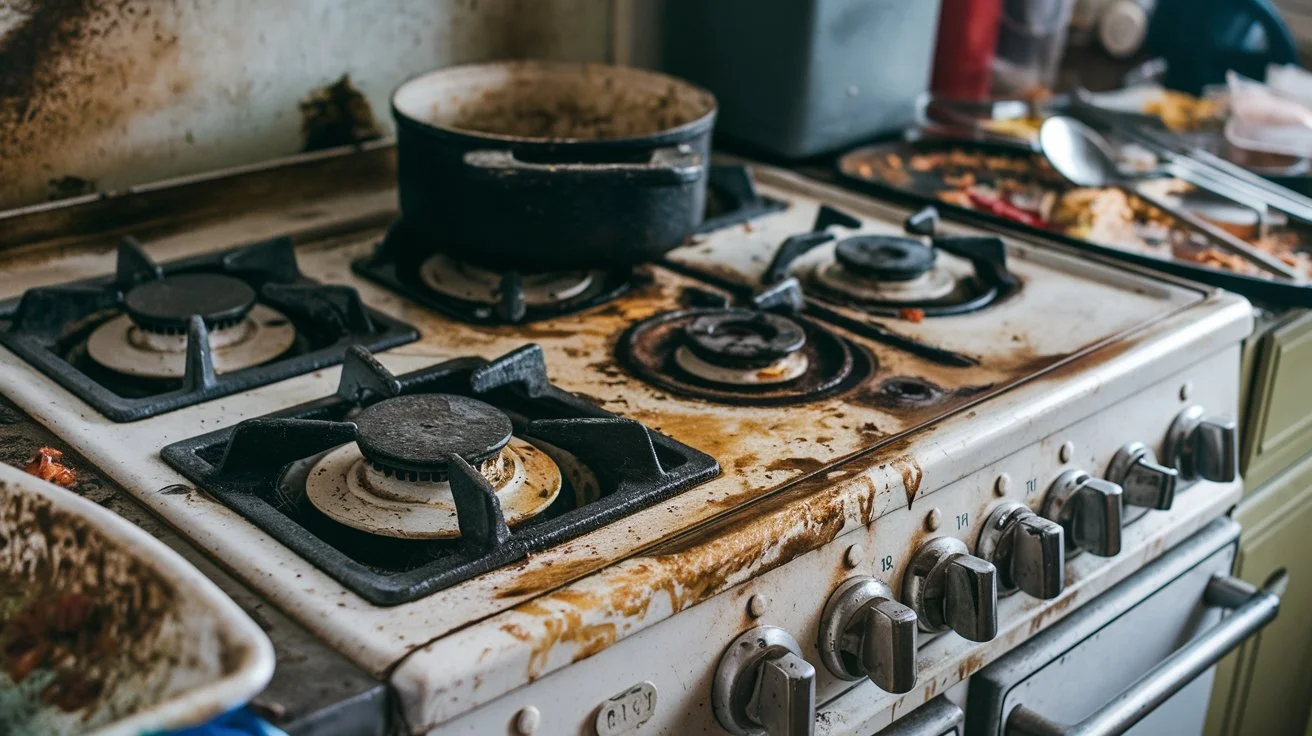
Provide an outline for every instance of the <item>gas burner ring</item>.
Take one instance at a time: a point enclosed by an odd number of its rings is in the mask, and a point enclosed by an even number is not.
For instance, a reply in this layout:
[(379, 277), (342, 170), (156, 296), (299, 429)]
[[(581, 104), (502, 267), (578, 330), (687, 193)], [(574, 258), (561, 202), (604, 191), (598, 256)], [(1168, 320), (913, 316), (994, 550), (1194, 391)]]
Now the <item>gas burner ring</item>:
[(477, 399), (451, 394), (417, 394), (384, 399), (363, 409), (352, 419), (357, 427), (357, 442), (362, 454), (380, 472), (407, 480), (444, 480), (451, 457), (457, 456), (475, 467), (494, 457), (511, 439), (513, 431), (511, 420), (501, 410)]
[(770, 385), (787, 383), (804, 375), (811, 362), (804, 353), (794, 353), (772, 363), (757, 368), (729, 367), (713, 364), (702, 359), (687, 345), (677, 347), (674, 353), (674, 360), (679, 368), (693, 376), (710, 382), (735, 386)]
[(782, 315), (743, 309), (732, 309), (705, 314), (697, 317), (685, 326), (686, 347), (698, 358), (713, 365), (732, 368), (766, 368), (798, 352), (806, 343), (806, 333), (798, 323)]
[[(444, 480), (406, 480), (379, 471), (363, 456), (357, 443), (349, 443), (327, 453), (310, 470), (305, 483), (307, 497), (316, 508), (336, 521), (356, 529), (384, 536), (412, 539), (454, 539), (461, 536), (455, 501), (450, 483)], [(494, 459), (497, 467), (489, 468), (485, 462), (482, 472), (492, 486), (500, 503), (507, 525), (514, 527), (537, 516), (555, 501), (563, 485), (560, 467), (546, 452), (519, 438), (512, 438)]]
[[(86, 351), (89, 357), (99, 365), (124, 375), (155, 379), (181, 379), (185, 374), (188, 336), (184, 334), (169, 334), (140, 328), (129, 315), (119, 315), (96, 327), (87, 338)], [(277, 358), (292, 348), (296, 341), (296, 328), (285, 315), (263, 304), (256, 304), (243, 319), (234, 325), (209, 331), (209, 344), (215, 372), (221, 374), (261, 365)]]
[(164, 334), (182, 334), (186, 332), (190, 318), (199, 315), (209, 329), (218, 330), (240, 323), (256, 304), (255, 290), (242, 280), (231, 276), (213, 273), (182, 273), (144, 282), (132, 288), (124, 296), (123, 305), (126, 315), (141, 329)]
[(936, 263), (937, 255), (933, 248), (911, 238), (882, 235), (858, 235), (843, 239), (836, 244), (834, 252), (837, 263), (856, 274), (877, 281), (910, 281), (929, 273)]
[(816, 265), (812, 277), (825, 291), (861, 301), (914, 306), (942, 299), (951, 295), (958, 287), (958, 281), (949, 271), (937, 267), (909, 279), (878, 281), (853, 271), (836, 260)]
[[(426, 259), (420, 267), (420, 278), (425, 285), (442, 295), (468, 302), (490, 306), (498, 304), (501, 300), (501, 289), (505, 274), (458, 260), (445, 253), (437, 253)], [(604, 276), (604, 272), (573, 270), (557, 272), (526, 273), (521, 276), (521, 286), (525, 305), (535, 307), (546, 306), (566, 302), (585, 293)]]
[(674, 393), (729, 404), (760, 405), (788, 405), (822, 398), (858, 385), (873, 370), (874, 358), (869, 353), (822, 326), (804, 317), (781, 318), (801, 328), (805, 339), (796, 351), (761, 368), (746, 368), (707, 362), (690, 349), (687, 328), (700, 318), (729, 313), (738, 319), (750, 310), (727, 310), (719, 308), (698, 308), (661, 313), (636, 323), (624, 333), (616, 347), (618, 360), (638, 377)]
[(886, 379), (879, 386), (876, 393), (890, 404), (902, 406), (914, 406), (932, 403), (942, 398), (943, 390), (934, 384), (917, 377), (899, 376)]

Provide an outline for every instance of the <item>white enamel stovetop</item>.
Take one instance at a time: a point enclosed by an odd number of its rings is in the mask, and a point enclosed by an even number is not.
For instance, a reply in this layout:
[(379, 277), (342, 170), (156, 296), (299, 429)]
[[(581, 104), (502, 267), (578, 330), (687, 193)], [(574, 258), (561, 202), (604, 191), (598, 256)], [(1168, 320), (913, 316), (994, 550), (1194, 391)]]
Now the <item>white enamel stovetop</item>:
[[(335, 389), (338, 371), (332, 368), (134, 423), (112, 424), (17, 358), (0, 350), (0, 391), (43, 422), (209, 554), (366, 669), (395, 682), (412, 727), (435, 724), (606, 648), (664, 619), (924, 496), (1239, 340), (1250, 328), (1249, 308), (1243, 300), (1149, 277), (1060, 252), (1010, 242), (1010, 266), (1024, 284), (1019, 294), (988, 311), (916, 323), (882, 320), (902, 333), (979, 358), (975, 368), (946, 368), (858, 338), (879, 360), (875, 380), (894, 375), (919, 375), (943, 387), (949, 398), (932, 412), (885, 410), (861, 391), (787, 408), (730, 407), (670, 396), (617, 369), (610, 350), (618, 334), (633, 321), (676, 306), (678, 291), (690, 278), (654, 267), (654, 284), (587, 313), (515, 328), (462, 326), (351, 274), (348, 264), (371, 250), (383, 231), (373, 228), (320, 238), (297, 249), (302, 269), (310, 278), (356, 286), (367, 304), (417, 326), (421, 339), (378, 356), (396, 374), (467, 354), (493, 358), (531, 341), (542, 345), (552, 381), (718, 458), (721, 476), (607, 528), (412, 603), (381, 609), (362, 600), (202, 492), (159, 493), (185, 481), (158, 458), (158, 449), (172, 442), (329, 394)], [(763, 194), (790, 201), (788, 210), (707, 236), (672, 255), (673, 261), (750, 283), (785, 236), (810, 229), (820, 197), (862, 218), (861, 232), (899, 232), (905, 212), (779, 171), (757, 170)], [(158, 262), (291, 232), (309, 231), (393, 207), (394, 191), (347, 195), (305, 210), (250, 213), (144, 244)], [(84, 249), (58, 254), (20, 253), (0, 259), (0, 297), (15, 296), (26, 288), (106, 273), (114, 268), (111, 249)], [(742, 523), (685, 544), (670, 544), (675, 535), (766, 495), (773, 500)]]

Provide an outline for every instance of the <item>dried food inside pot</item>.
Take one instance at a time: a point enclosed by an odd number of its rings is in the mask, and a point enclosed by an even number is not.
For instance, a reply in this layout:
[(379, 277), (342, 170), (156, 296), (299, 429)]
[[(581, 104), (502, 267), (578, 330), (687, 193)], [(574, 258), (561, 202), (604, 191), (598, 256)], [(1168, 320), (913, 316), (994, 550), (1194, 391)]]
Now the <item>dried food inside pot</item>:
[(513, 75), (461, 102), (434, 105), (432, 123), (479, 133), (528, 138), (583, 140), (619, 139), (646, 136), (682, 126), (707, 114), (714, 106), (708, 95), (690, 86), (672, 80), (659, 86), (626, 84), (624, 77), (609, 70), (567, 73)]

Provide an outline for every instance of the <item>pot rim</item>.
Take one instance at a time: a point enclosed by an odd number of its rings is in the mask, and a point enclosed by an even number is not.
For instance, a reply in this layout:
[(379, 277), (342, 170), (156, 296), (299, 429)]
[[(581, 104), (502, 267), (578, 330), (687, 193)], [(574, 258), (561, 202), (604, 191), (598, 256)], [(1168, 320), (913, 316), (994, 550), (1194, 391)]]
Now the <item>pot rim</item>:
[[(685, 135), (692, 136), (700, 135), (712, 126), (718, 111), (718, 100), (709, 90), (678, 77), (650, 70), (591, 62), (548, 61), (536, 60), (513, 60), (453, 65), (416, 74), (399, 83), (391, 94), (389, 100), (392, 114), (398, 125), (412, 126), (415, 130), (429, 134), (508, 144), (553, 146), (560, 145), (599, 145), (606, 146), (649, 145)], [(652, 131), (641, 135), (616, 138), (557, 138), (511, 135), (463, 128), (424, 121), (402, 111), (397, 107), (397, 96), (408, 86), (433, 77), (487, 70), (504, 69), (513, 74), (524, 69), (544, 70), (554, 73), (567, 73), (599, 68), (659, 80), (682, 87), (705, 97), (709, 102), (709, 107), (702, 115), (678, 126)]]

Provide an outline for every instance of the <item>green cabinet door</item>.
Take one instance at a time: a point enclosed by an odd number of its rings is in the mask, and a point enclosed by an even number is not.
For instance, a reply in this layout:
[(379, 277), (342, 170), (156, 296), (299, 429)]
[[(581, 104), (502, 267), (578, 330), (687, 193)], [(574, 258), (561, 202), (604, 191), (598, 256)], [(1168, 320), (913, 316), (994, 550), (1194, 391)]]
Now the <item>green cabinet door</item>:
[(1289, 584), (1277, 619), (1218, 666), (1206, 730), (1207, 736), (1309, 736), (1309, 712), (1312, 707), (1312, 456), (1307, 457), (1249, 496), (1232, 515), (1244, 527), (1235, 566), (1237, 575), (1257, 585), (1280, 567), (1289, 571)]

